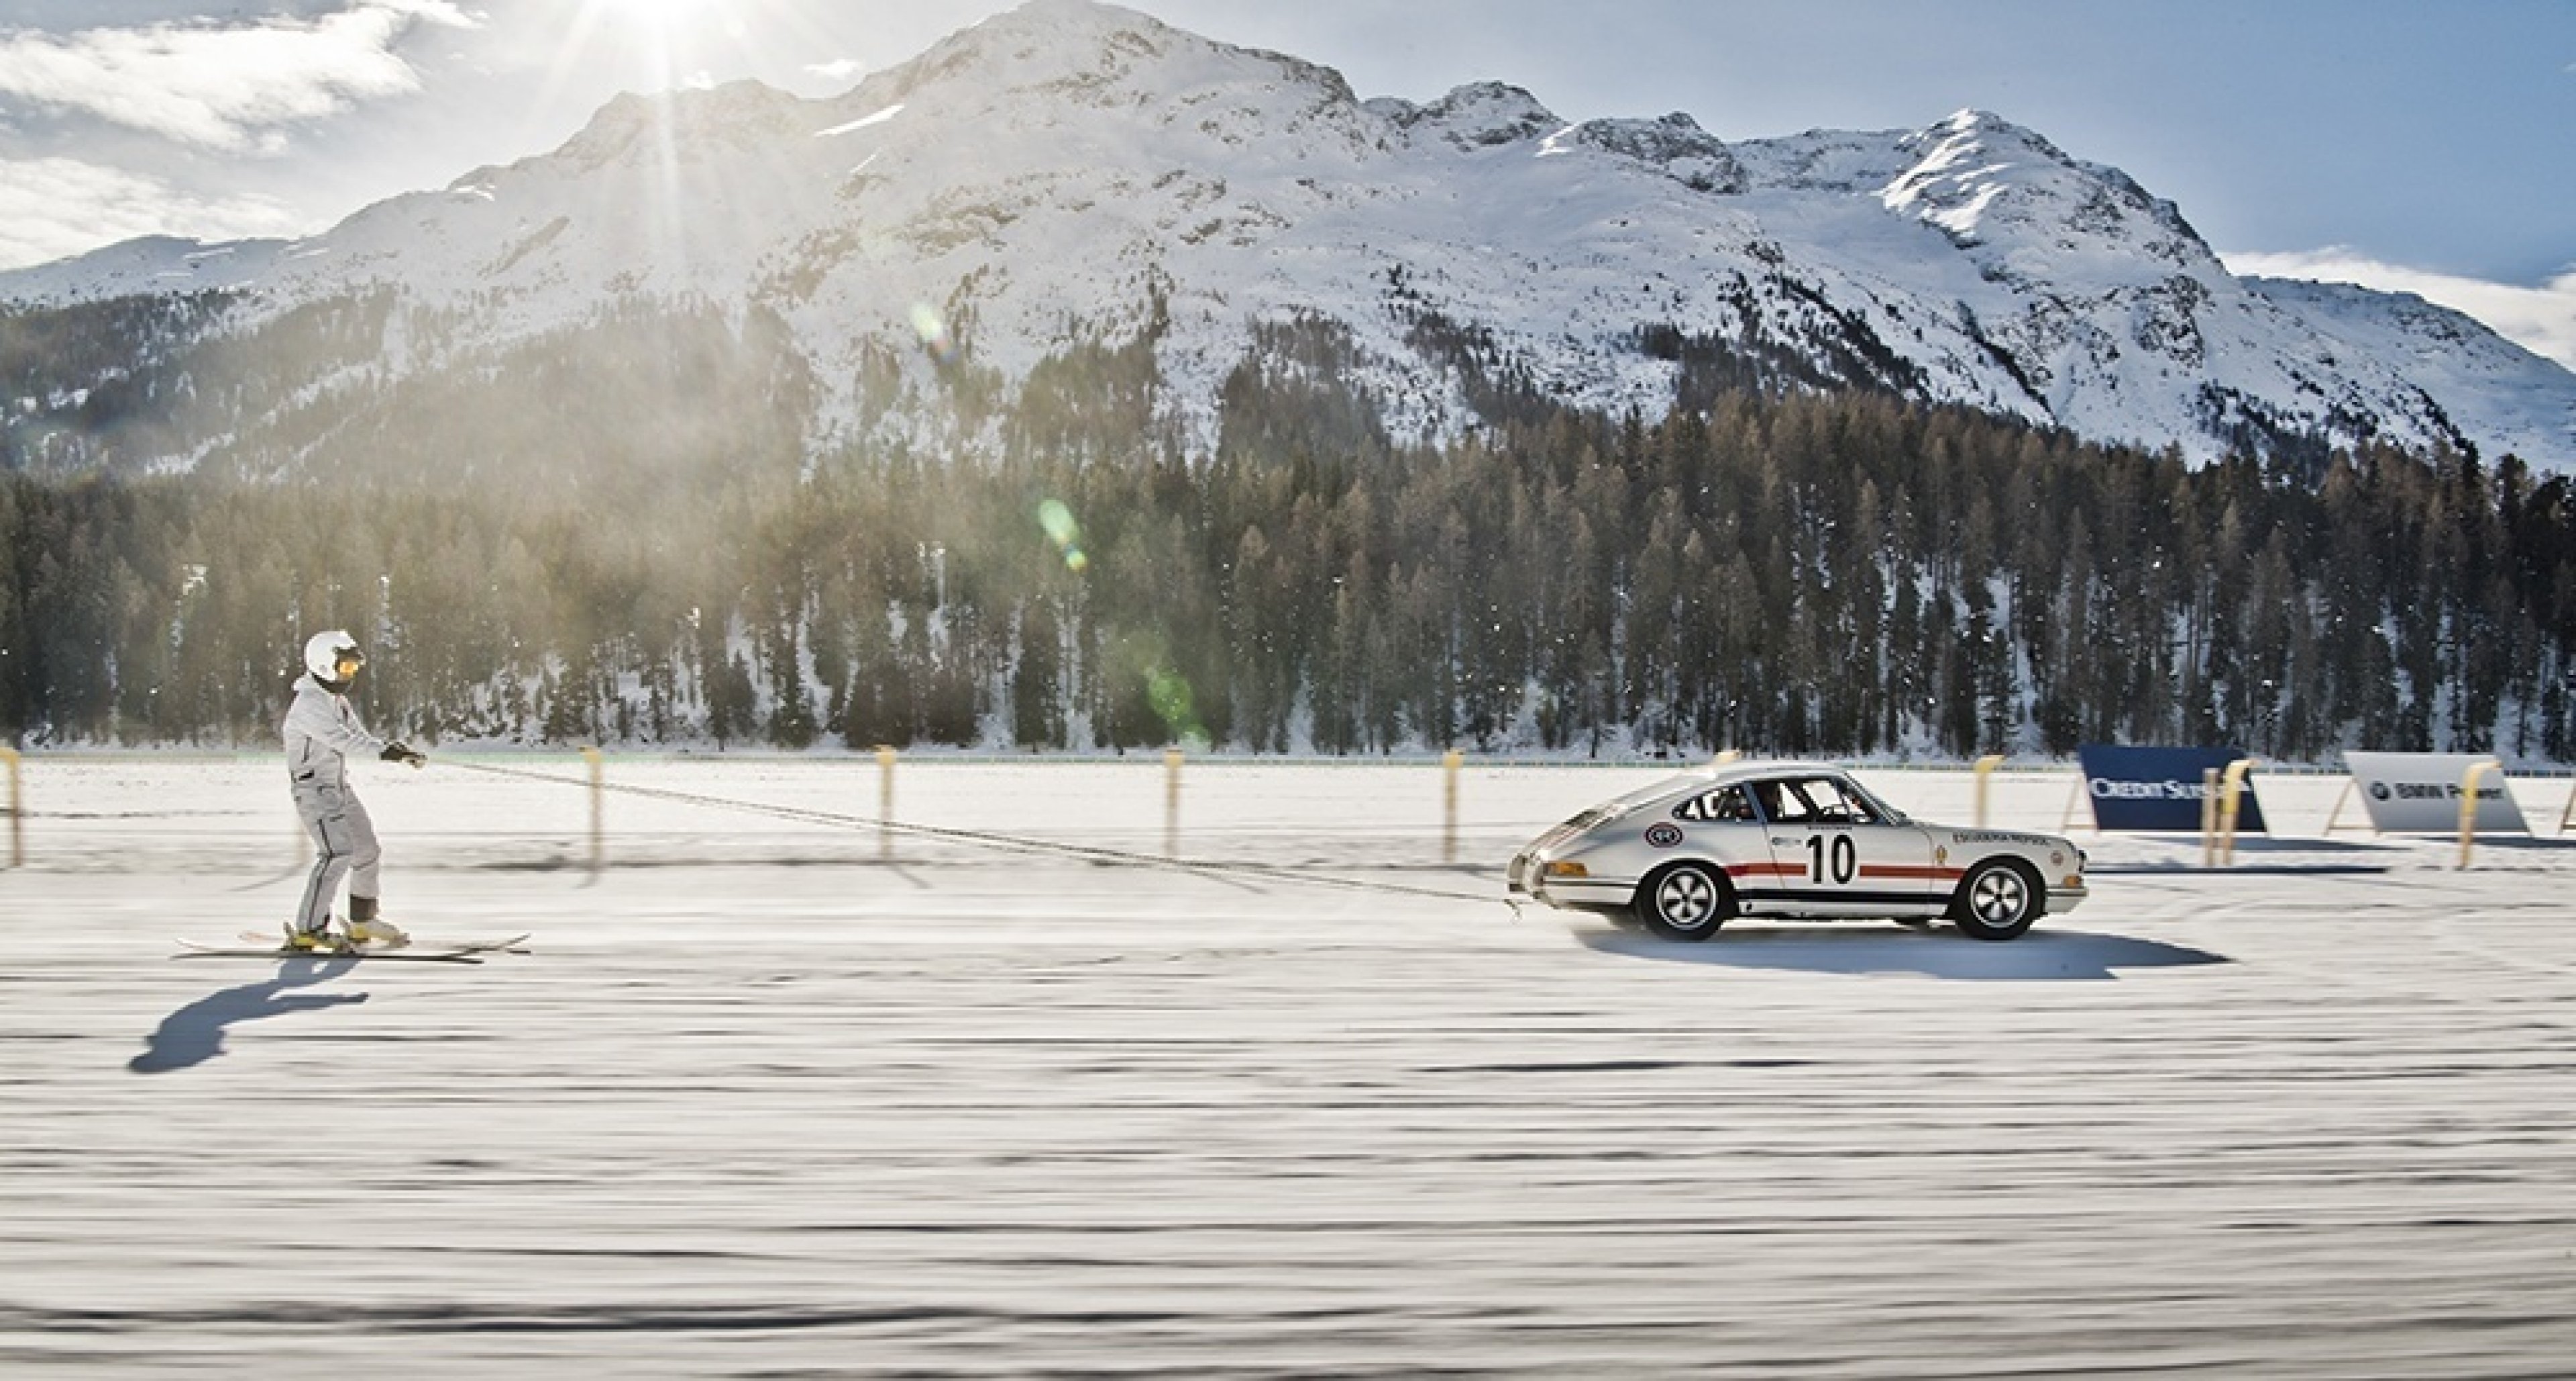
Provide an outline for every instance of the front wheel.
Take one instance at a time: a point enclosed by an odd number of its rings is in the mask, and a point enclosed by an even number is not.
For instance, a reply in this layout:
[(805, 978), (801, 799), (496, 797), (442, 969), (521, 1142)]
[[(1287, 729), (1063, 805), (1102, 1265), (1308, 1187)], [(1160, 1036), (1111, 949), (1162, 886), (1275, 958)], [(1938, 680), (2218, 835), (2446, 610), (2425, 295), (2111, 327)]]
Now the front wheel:
[(2004, 941), (2022, 936), (2044, 911), (2044, 893), (2038, 878), (2026, 867), (2011, 860), (1990, 860), (1974, 866), (1963, 879), (1952, 906), (1952, 916), (1962, 933), (1979, 940)]
[(1709, 865), (1693, 862), (1672, 864), (1647, 877), (1636, 898), (1636, 913), (1649, 931), (1662, 939), (1701, 942), (1712, 936), (1735, 911), (1734, 897), (1726, 879)]

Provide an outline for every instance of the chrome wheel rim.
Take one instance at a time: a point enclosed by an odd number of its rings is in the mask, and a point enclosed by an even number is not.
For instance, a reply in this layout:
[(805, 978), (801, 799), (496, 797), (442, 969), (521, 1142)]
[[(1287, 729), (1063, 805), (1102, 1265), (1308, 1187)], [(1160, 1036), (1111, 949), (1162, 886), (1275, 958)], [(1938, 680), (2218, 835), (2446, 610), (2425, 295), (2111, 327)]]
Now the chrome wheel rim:
[(1705, 924), (1715, 912), (1716, 890), (1711, 880), (1697, 869), (1685, 868), (1668, 875), (1658, 886), (1656, 897), (1658, 913), (1669, 924), (1679, 929), (1695, 929)]
[(2027, 906), (2028, 890), (2024, 881), (2014, 870), (1999, 867), (1983, 873), (1973, 887), (1970, 899), (1971, 910), (1980, 921), (1996, 927), (2017, 921)]

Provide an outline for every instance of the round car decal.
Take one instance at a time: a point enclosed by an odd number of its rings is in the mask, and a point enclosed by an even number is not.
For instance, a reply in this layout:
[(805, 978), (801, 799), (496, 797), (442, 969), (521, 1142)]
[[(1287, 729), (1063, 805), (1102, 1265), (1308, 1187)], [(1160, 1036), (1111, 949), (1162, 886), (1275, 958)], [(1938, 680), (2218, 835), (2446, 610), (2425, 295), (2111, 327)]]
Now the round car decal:
[(1680, 828), (1668, 822), (1657, 822), (1646, 829), (1643, 838), (1648, 845), (1658, 848), (1671, 848), (1683, 842), (1684, 834)]

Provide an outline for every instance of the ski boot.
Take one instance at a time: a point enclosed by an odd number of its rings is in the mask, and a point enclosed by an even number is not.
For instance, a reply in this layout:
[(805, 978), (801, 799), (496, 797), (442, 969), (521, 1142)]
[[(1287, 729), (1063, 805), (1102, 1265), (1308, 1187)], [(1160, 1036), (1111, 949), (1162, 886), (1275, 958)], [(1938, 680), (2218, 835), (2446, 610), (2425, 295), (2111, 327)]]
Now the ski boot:
[(408, 933), (377, 915), (377, 899), (352, 896), (350, 900), (351, 913), (347, 923), (348, 938), (353, 946), (367, 946), (386, 949), (402, 947), (408, 943)]

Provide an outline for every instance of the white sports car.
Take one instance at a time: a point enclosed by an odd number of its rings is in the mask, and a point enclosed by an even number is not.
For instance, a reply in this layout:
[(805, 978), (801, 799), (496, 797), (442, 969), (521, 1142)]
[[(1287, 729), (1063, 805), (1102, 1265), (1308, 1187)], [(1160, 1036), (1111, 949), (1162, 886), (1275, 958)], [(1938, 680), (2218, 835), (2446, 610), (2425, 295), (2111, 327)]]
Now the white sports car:
[(2015, 939), (2045, 912), (2067, 910), (2086, 898), (2084, 852), (2062, 836), (1920, 824), (1880, 801), (1839, 768), (1803, 763), (1726, 764), (1683, 774), (1585, 811), (1538, 838), (1511, 860), (1510, 889), (1560, 908), (1587, 910), (1637, 922), (1664, 939), (1704, 941), (1734, 916), (1926, 920), (1946, 914), (1964, 934), (1983, 940)]

